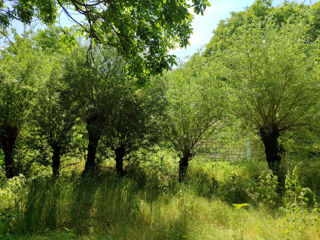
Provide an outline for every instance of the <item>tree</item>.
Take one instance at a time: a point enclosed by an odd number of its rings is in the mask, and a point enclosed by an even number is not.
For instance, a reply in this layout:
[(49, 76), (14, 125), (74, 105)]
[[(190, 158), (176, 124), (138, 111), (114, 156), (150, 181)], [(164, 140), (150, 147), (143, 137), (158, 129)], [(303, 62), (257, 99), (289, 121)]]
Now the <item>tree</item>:
[(67, 152), (68, 146), (72, 140), (73, 126), (75, 125), (77, 116), (76, 111), (76, 103), (71, 102), (66, 91), (67, 86), (63, 81), (63, 61), (60, 61), (72, 47), (77, 47), (78, 43), (71, 42), (64, 38), (63, 32), (57, 27), (51, 26), (45, 30), (41, 30), (34, 35), (32, 39), (34, 39), (36, 48), (46, 54), (51, 64), (46, 67), (48, 78), (40, 85), (36, 101), (33, 107), (32, 121), (36, 134), (45, 139), (47, 143), (52, 149), (52, 164), (53, 176), (57, 177), (59, 174), (61, 159), (60, 161), (61, 156)]
[(121, 58), (117, 56), (115, 50), (111, 48), (104, 49), (102, 54), (96, 51), (92, 51), (90, 55), (95, 55), (91, 59), (86, 53), (85, 49), (80, 47), (72, 52), (72, 54), (65, 59), (64, 76), (63, 75), (64, 81), (68, 86), (68, 91), (66, 92), (70, 97), (70, 103), (68, 104), (76, 103), (79, 116), (86, 125), (89, 141), (87, 151), (87, 158), (84, 173), (88, 172), (95, 168), (95, 159), (97, 147), (102, 136), (109, 116), (112, 112), (112, 109), (115, 104), (113, 96), (115, 89), (111, 88), (112, 82), (116, 82), (124, 80), (124, 70), (125, 66)]
[(0, 136), (1, 146), (3, 150), (6, 173), (7, 178), (12, 178), (15, 174), (13, 157), (15, 144), (17, 138), (20, 130), (25, 122), (36, 91), (36, 85), (42, 81), (46, 76), (44, 67), (46, 64), (47, 59), (43, 57), (43, 55), (32, 48), (32, 42), (28, 39), (20, 37), (16, 35), (16, 44), (14, 48), (13, 44), (6, 49), (1, 51), (0, 66)]
[[(71, 104), (66, 106), (64, 88), (61, 81), (62, 76), (62, 65), (56, 65), (50, 73), (50, 77), (40, 88), (38, 92), (37, 103), (34, 104), (32, 117), (35, 128), (35, 132), (46, 140), (47, 143), (51, 148), (53, 152), (52, 157), (52, 168), (54, 177), (58, 176), (60, 168), (60, 156), (67, 152), (68, 146), (72, 140), (73, 127), (75, 124), (77, 116), (76, 111), (76, 104)], [(54, 60), (52, 57), (51, 59), (52, 63)]]
[(292, 131), (302, 127), (312, 125), (313, 117), (316, 111), (316, 104), (319, 98), (319, 90), (320, 85), (318, 71), (319, 67), (318, 63), (314, 60), (316, 56), (314, 54), (319, 48), (316, 42), (312, 44), (306, 43), (304, 38), (305, 34), (305, 28), (299, 24), (295, 25), (290, 24), (282, 27), (280, 31), (275, 28), (273, 23), (267, 22), (263, 29), (259, 23), (241, 27), (237, 29), (237, 34), (232, 37), (233, 44), (224, 54), (224, 63), (227, 67), (227, 73), (226, 77), (231, 83), (234, 88), (234, 94), (236, 98), (234, 113), (241, 117), (246, 125), (256, 129), (265, 148), (266, 157), (269, 167), (278, 178), (280, 183), (284, 185), (284, 177), (280, 170), (281, 156), (281, 148), (279, 145), (279, 137), (286, 131)]
[(216, 124), (222, 117), (225, 107), (228, 101), (223, 81), (219, 77), (219, 66), (214, 64), (209, 64), (201, 57), (195, 54), (186, 65), (181, 68), (169, 73), (165, 75), (165, 80), (168, 81), (167, 100), (169, 105), (167, 109), (167, 117), (166, 126), (164, 130), (166, 138), (172, 148), (180, 155), (179, 168), (179, 181), (182, 182), (186, 176), (189, 161), (196, 153), (196, 151), (200, 144), (206, 133), (212, 132), (217, 127)]
[[(271, 42), (280, 40), (284, 47), (290, 43), (285, 43), (284, 36), (287, 30), (290, 36), (287, 41), (295, 42), (291, 38), (294, 30), (288, 30), (288, 25), (303, 25), (304, 29), (296, 30), (297, 38), (297, 44), (294, 51), (298, 51), (298, 45), (300, 45), (301, 51), (305, 50), (307, 64), (311, 64), (312, 60), (317, 55), (307, 48), (314, 48), (318, 40), (319, 25), (317, 22), (320, 3), (316, 3), (309, 5), (285, 2), (281, 5), (276, 7), (272, 7), (272, 1), (268, 0), (256, 0), (252, 5), (244, 11), (232, 14), (230, 18), (220, 22), (210, 42), (206, 47), (203, 55), (209, 60), (216, 61), (216, 59), (229, 59), (222, 64), (228, 66), (230, 75), (225, 77), (226, 81), (231, 76), (231, 72), (235, 69), (240, 70), (245, 63), (254, 66), (254, 64), (262, 64), (256, 67), (256, 75), (260, 71), (271, 74), (271, 71), (264, 71), (270, 68), (274, 62), (268, 66), (266, 65), (270, 60), (263, 63), (264, 57), (254, 63), (252, 58), (258, 59), (258, 49), (267, 51), (267, 47), (281, 48), (280, 45), (271, 46)], [(278, 146), (273, 148), (276, 152), (268, 152), (269, 159), (274, 158), (276, 162), (280, 162), (278, 141), (273, 140), (273, 144)], [(262, 91), (265, 86), (261, 83), (261, 93), (265, 98), (265, 102), (260, 104), (266, 104), (265, 108), (267, 108), (268, 100), (266, 91)], [(279, 74), (280, 78), (284, 78), (278, 65), (273, 69), (275, 74)], [(266, 40), (263, 35), (269, 33), (270, 42), (263, 45), (262, 40)], [(267, 53), (259, 53), (263, 56), (268, 56), (272, 58), (271, 54), (277, 55), (273, 50)], [(250, 126), (244, 111), (243, 112), (245, 124)], [(291, 67), (287, 69), (283, 72), (291, 71), (295, 72)], [(274, 136), (282, 135), (279, 133), (275, 130)], [(279, 181), (284, 181), (283, 176), (279, 176)], [(282, 53), (278, 57), (282, 57), (284, 62), (285, 57)], [(246, 61), (240, 60), (239, 56), (243, 56)], [(282, 89), (279, 81), (279, 88), (275, 87), (276, 90)], [(236, 56), (234, 61), (230, 61), (232, 56)], [(247, 87), (243, 89), (243, 95), (247, 91)], [(270, 38), (274, 31), (275, 39)], [(271, 79), (275, 81), (276, 77), (274, 74)], [(299, 52), (297, 56), (303, 56), (302, 52)], [(299, 82), (302, 77), (299, 77), (295, 79)], [(278, 170), (274, 169), (275, 173), (279, 175)], [(264, 135), (265, 130), (261, 130), (261, 134)], [(289, 54), (292, 57), (290, 61), (297, 61)], [(238, 44), (238, 40), (243, 44), (242, 46)], [(302, 72), (306, 73), (307, 66)], [(262, 74), (258, 79), (262, 81)], [(243, 81), (239, 76), (238, 81)], [(281, 99), (285, 101), (289, 101), (290, 95), (287, 100)], [(247, 39), (244, 38), (247, 33), (248, 35)], [(236, 108), (235, 112), (241, 109)], [(292, 100), (296, 97), (292, 95)], [(301, 100), (300, 104), (303, 104), (303, 100)], [(254, 101), (254, 95), (251, 100)], [(269, 130), (270, 126), (265, 128)], [(304, 67), (305, 63), (301, 62)], [(275, 93), (280, 94), (277, 90)], [(265, 110), (259, 109), (260, 112)], [(265, 143), (268, 145), (266, 138)], [(281, 62), (282, 60), (275, 58)], [(239, 87), (235, 84), (235, 88)], [(290, 92), (290, 88), (286, 88)], [(257, 87), (259, 81), (257, 80)]]
[(123, 176), (123, 160), (129, 157), (138, 149), (151, 147), (160, 140), (160, 134), (159, 132), (161, 128), (160, 123), (163, 117), (163, 111), (166, 103), (164, 95), (164, 87), (162, 83), (159, 79), (150, 80), (149, 84), (145, 86), (141, 89), (137, 88), (136, 83), (127, 79), (126, 81), (118, 82), (115, 81), (109, 84), (113, 91), (112, 97), (114, 104), (108, 117), (106, 127), (104, 144), (114, 151), (116, 163), (116, 169), (119, 176)]
[[(80, 27), (81, 31), (96, 42), (115, 48), (121, 56), (125, 57), (129, 64), (129, 74), (135, 76), (144, 77), (146, 73), (154, 74), (170, 67), (174, 62), (174, 58), (168, 54), (168, 49), (174, 49), (178, 44), (181, 48), (187, 46), (189, 38), (192, 32), (191, 23), (193, 18), (188, 9), (193, 8), (196, 14), (203, 13), (206, 8), (209, 4), (208, 0), (193, 0), (189, 2), (182, 0), (159, 0), (135, 1), (131, 0), (127, 1), (97, 0), (92, 1), (72, 0), (48, 0), (30, 1), (20, 0), (12, 2), (0, 0), (0, 30), (6, 35), (5, 31), (10, 25), (12, 20), (18, 20), (29, 25), (34, 17), (41, 20), (44, 24), (52, 24), (56, 20), (59, 8)], [(84, 18), (84, 22), (80, 22), (71, 11), (74, 10)]]
[[(61, 60), (72, 48), (78, 46), (77, 42), (71, 41), (72, 35), (67, 39), (59, 27), (51, 26), (45, 29), (35, 32), (31, 31), (24, 36), (25, 40), (31, 41), (33, 50), (41, 53), (46, 60), (45, 62), (42, 62), (42, 67), (45, 71), (46, 77), (40, 82), (36, 83), (37, 93), (30, 107), (30, 113), (26, 122), (25, 126), (21, 135), (25, 141), (23, 145), (35, 152), (41, 152), (40, 156), (36, 157), (37, 161), (47, 165), (50, 161), (47, 157), (51, 147), (52, 152), (51, 163), (54, 177), (58, 177), (60, 166), (60, 157), (69, 150), (69, 144), (72, 139), (72, 128), (75, 122), (76, 117), (74, 103), (67, 106), (65, 98), (70, 97), (63, 93), (67, 85), (62, 82), (63, 63)], [(22, 146), (19, 150), (20, 152), (23, 148)]]

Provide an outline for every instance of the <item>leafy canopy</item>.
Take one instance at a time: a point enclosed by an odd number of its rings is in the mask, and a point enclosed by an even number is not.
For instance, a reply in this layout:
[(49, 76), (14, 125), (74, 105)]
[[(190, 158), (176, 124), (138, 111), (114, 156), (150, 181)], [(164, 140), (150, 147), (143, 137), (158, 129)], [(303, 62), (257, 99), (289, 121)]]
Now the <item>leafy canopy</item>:
[[(129, 64), (128, 71), (130, 75), (137, 76), (141, 78), (149, 74), (155, 74), (160, 73), (163, 69), (167, 69), (175, 62), (174, 57), (168, 54), (168, 49), (172, 49), (177, 46), (184, 47), (188, 45), (188, 40), (192, 32), (191, 23), (193, 18), (188, 9), (193, 8), (196, 14), (203, 13), (206, 8), (209, 4), (208, 0), (194, 0), (190, 1), (180, 0), (148, 0), (144, 1), (126, 0), (115, 1), (111, 0), (94, 0), (90, 1), (74, 0), (39, 0), (35, 1), (27, 0), (20, 0), (12, 2), (8, 1), (0, 0), (0, 29), (4, 35), (6, 30), (9, 26), (14, 18), (29, 25), (34, 17), (46, 24), (50, 24), (54, 23), (58, 15), (59, 8), (70, 18), (76, 23), (82, 33), (88, 37), (94, 42), (104, 44), (116, 48), (119, 54), (125, 57)], [(82, 22), (71, 13), (75, 11), (80, 14), (84, 19)]]
[(224, 51), (224, 62), (227, 69), (227, 77), (234, 88), (234, 93), (237, 98), (234, 111), (248, 124), (257, 128), (266, 127), (277, 127), (279, 131), (297, 128), (302, 126), (309, 125), (314, 117), (319, 96), (320, 79), (318, 74), (319, 64), (314, 61), (319, 44), (316, 42), (312, 44), (306, 44), (304, 38), (305, 30), (301, 24), (284, 26), (280, 31), (275, 28), (273, 23), (268, 22), (263, 29), (260, 24), (253, 24), (244, 26), (237, 29), (237, 34), (232, 37), (233, 43), (228, 50)]
[(204, 58), (195, 54), (186, 65), (179, 69), (165, 75), (166, 80), (168, 83), (168, 88), (166, 96), (168, 102), (166, 126), (165, 133), (167, 139), (173, 148), (181, 155), (193, 155), (206, 134), (215, 129), (217, 123), (223, 116), (225, 107), (228, 102), (225, 83), (220, 80), (219, 67), (216, 63), (207, 63)]
[(27, 116), (30, 111), (30, 107), (37, 90), (37, 84), (41, 83), (47, 76), (45, 67), (48, 66), (48, 60), (45, 55), (32, 48), (33, 44), (31, 40), (26, 38), (22, 38), (16, 35), (16, 47), (11, 46), (5, 49), (0, 52), (0, 128), (11, 127), (19, 129), (26, 119)]

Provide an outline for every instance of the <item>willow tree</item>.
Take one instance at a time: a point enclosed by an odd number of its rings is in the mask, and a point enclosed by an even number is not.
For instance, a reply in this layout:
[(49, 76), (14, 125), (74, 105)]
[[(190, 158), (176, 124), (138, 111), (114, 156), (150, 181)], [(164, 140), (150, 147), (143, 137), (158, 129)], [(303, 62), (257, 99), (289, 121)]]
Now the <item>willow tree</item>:
[(283, 184), (284, 178), (280, 168), (281, 158), (281, 149), (279, 145), (279, 137), (286, 131), (292, 131), (307, 126), (311, 126), (314, 119), (314, 114), (316, 113), (320, 95), (320, 79), (317, 73), (319, 66), (315, 54), (319, 48), (318, 43), (306, 43), (304, 39), (305, 33), (305, 28), (299, 24), (295, 25), (287, 25), (278, 30), (274, 27), (273, 23), (267, 22), (263, 29), (260, 23), (248, 25), (237, 29), (237, 35), (233, 36), (233, 43), (227, 52), (225, 51), (224, 63), (227, 67), (227, 76), (234, 88), (234, 94), (237, 99), (235, 103), (234, 113), (243, 120), (246, 126), (250, 126), (256, 130), (265, 148), (265, 153), (269, 168), (279, 177), (279, 181)]
[(177, 152), (180, 157), (179, 164), (179, 181), (182, 182), (186, 177), (189, 162), (195, 154), (205, 136), (216, 129), (216, 125), (223, 115), (228, 99), (224, 82), (220, 80), (219, 66), (205, 61), (201, 56), (195, 55), (183, 67), (165, 75), (165, 79), (168, 83), (166, 98), (168, 102), (166, 122), (166, 126), (163, 131), (167, 140), (172, 148)]
[(113, 96), (115, 89), (111, 87), (113, 82), (121, 82), (124, 78), (125, 65), (121, 57), (118, 56), (114, 49), (110, 48), (105, 49), (101, 52), (94, 49), (88, 55), (85, 48), (80, 47), (74, 50), (71, 55), (66, 57), (63, 76), (64, 81), (67, 85), (67, 90), (66, 94), (69, 94), (69, 105), (76, 104), (77, 106), (78, 115), (86, 125), (88, 136), (87, 158), (84, 172), (88, 172), (95, 168), (96, 165), (95, 160), (97, 148), (107, 122), (109, 115), (112, 114), (112, 108), (117, 104), (116, 100)]
[(0, 64), (0, 141), (4, 154), (4, 160), (6, 173), (6, 177), (9, 178), (13, 177), (15, 173), (14, 166), (14, 149), (16, 140), (21, 129), (26, 120), (31, 108), (30, 107), (35, 95), (37, 89), (37, 85), (47, 77), (44, 66), (48, 66), (47, 59), (39, 52), (33, 49), (33, 43), (29, 39), (20, 37), (16, 35), (16, 43), (1, 51)]
[[(50, 76), (39, 88), (35, 103), (32, 109), (32, 123), (34, 128), (34, 132), (43, 138), (52, 149), (52, 164), (53, 177), (58, 177), (61, 163), (61, 156), (67, 152), (69, 145), (72, 141), (73, 133), (73, 126), (75, 125), (77, 116), (76, 111), (76, 103), (70, 104), (70, 101), (66, 100), (64, 89), (63, 82), (61, 81), (62, 75), (62, 68), (58, 65), (53, 68), (51, 72), (48, 73)], [(54, 61), (53, 57), (50, 61)], [(56, 63), (60, 61), (56, 61)]]
[(129, 79), (110, 82), (110, 89), (112, 89), (112, 101), (111, 114), (109, 114), (105, 128), (105, 133), (104, 144), (114, 152), (116, 163), (116, 169), (119, 176), (123, 176), (123, 161), (130, 158), (138, 150), (152, 147), (154, 144), (158, 143), (161, 138), (161, 122), (163, 121), (164, 113), (164, 109), (166, 105), (166, 100), (164, 96), (165, 88), (159, 78), (150, 80), (148, 85), (146, 85), (142, 88), (137, 87), (136, 82)]
[(71, 102), (67, 86), (67, 85), (63, 80), (63, 59), (73, 47), (77, 47), (78, 44), (74, 42), (68, 41), (64, 37), (63, 33), (60, 28), (52, 26), (44, 30), (40, 30), (31, 37), (34, 42), (34, 47), (43, 54), (45, 54), (49, 65), (45, 67), (47, 76), (43, 81), (38, 84), (38, 89), (29, 119), (29, 131), (33, 133), (33, 135), (40, 136), (50, 147), (52, 151), (52, 166), (53, 176), (57, 177), (59, 173), (61, 161), (61, 156), (69, 150), (69, 146), (72, 140), (73, 130), (77, 117), (76, 110), (76, 102)]

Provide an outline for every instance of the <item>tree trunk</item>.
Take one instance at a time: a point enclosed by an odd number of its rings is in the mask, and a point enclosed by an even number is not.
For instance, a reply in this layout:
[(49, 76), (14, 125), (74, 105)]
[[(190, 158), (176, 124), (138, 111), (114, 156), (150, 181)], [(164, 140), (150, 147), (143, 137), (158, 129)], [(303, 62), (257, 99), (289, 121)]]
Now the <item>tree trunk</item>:
[(95, 169), (96, 165), (95, 160), (97, 147), (100, 139), (100, 135), (92, 131), (88, 131), (89, 135), (89, 141), (87, 151), (87, 160), (85, 166), (84, 173), (89, 172)]
[(59, 146), (53, 146), (55, 147), (51, 147), (53, 148), (52, 163), (53, 176), (54, 178), (58, 177), (60, 168), (60, 163), (61, 147)]
[(278, 139), (280, 135), (280, 134), (279, 130), (277, 126), (272, 126), (274, 127), (261, 127), (260, 130), (260, 136), (265, 148), (265, 152), (268, 165), (270, 170), (272, 170), (273, 174), (278, 177), (278, 179), (280, 186), (284, 186), (284, 177), (281, 171), (280, 165), (281, 161), (280, 152), (280, 148), (278, 143)]
[(123, 159), (125, 155), (125, 148), (123, 147), (119, 147), (115, 149), (116, 161), (116, 169), (118, 176), (122, 177), (124, 173), (123, 172)]
[(186, 177), (187, 171), (188, 166), (190, 158), (191, 158), (191, 154), (188, 152), (183, 154), (182, 158), (180, 158), (179, 165), (179, 181), (180, 183), (184, 181)]
[(94, 115), (93, 117), (87, 120), (87, 124), (86, 129), (87, 127), (89, 141), (87, 149), (87, 160), (85, 166), (85, 168), (83, 174), (89, 173), (90, 172), (94, 170), (96, 166), (95, 160), (97, 147), (101, 136), (101, 132), (100, 123), (98, 116)]
[(2, 147), (4, 154), (4, 159), (6, 175), (7, 178), (11, 178), (14, 177), (14, 163), (13, 154), (15, 142), (18, 135), (18, 128), (14, 127), (7, 127), (3, 129), (5, 131), (4, 132), (0, 137), (0, 139)]

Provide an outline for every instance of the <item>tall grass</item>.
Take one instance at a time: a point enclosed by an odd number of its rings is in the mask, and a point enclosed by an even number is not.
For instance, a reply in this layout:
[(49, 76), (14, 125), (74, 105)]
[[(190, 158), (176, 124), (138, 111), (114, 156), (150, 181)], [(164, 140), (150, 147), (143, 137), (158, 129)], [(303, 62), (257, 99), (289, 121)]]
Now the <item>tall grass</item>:
[(299, 199), (303, 188), (292, 178), (292, 185), (287, 190), (288, 194), (280, 197), (274, 191), (273, 180), (260, 164), (250, 163), (207, 163), (203, 162), (199, 165), (191, 164), (188, 181), (184, 184), (177, 184), (175, 173), (168, 171), (164, 174), (161, 170), (153, 168), (139, 168), (129, 169), (126, 177), (121, 179), (116, 176), (113, 171), (106, 169), (86, 178), (73, 174), (65, 175), (56, 180), (46, 176), (39, 176), (33, 179), (26, 179), (19, 177), (1, 186), (0, 211), (2, 213), (0, 225), (1, 235), (0, 239), (134, 239), (268, 239), (320, 239), (320, 222), (319, 213), (315, 201), (312, 205), (304, 204), (308, 201), (306, 194), (303, 199)]

